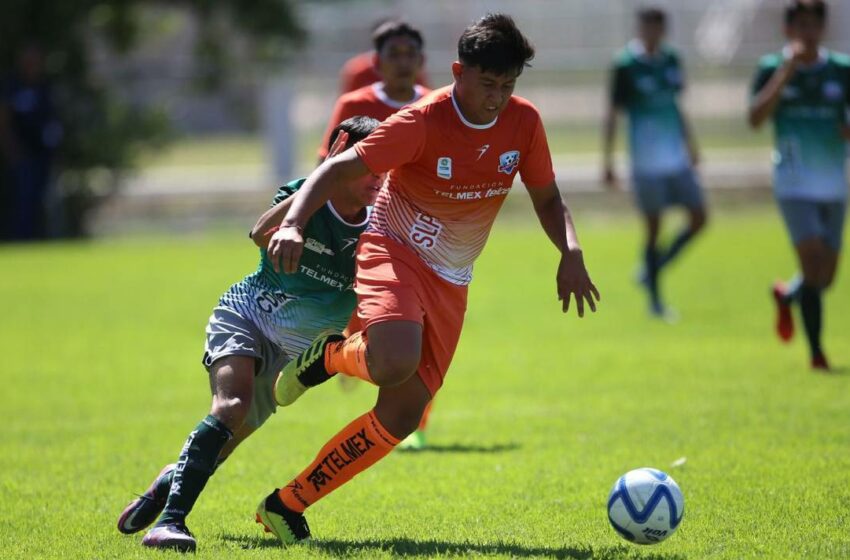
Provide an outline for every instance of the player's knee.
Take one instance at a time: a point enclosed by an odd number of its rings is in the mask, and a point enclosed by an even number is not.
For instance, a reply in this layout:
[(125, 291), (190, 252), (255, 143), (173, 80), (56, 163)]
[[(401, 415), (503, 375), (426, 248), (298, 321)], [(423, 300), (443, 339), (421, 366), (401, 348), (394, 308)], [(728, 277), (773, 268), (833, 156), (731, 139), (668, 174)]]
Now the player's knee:
[(244, 424), (251, 406), (251, 395), (234, 395), (236, 396), (222, 397), (218, 396), (214, 397), (211, 413), (214, 416), (227, 426), (229, 430), (234, 431), (238, 429)]
[(393, 386), (401, 384), (410, 378), (416, 371), (419, 365), (420, 354), (418, 350), (393, 349), (371, 355), (370, 372), (374, 382), (379, 386)]
[(376, 406), (376, 412), (384, 427), (396, 438), (401, 440), (417, 430), (425, 407), (398, 406), (393, 403), (379, 402)]

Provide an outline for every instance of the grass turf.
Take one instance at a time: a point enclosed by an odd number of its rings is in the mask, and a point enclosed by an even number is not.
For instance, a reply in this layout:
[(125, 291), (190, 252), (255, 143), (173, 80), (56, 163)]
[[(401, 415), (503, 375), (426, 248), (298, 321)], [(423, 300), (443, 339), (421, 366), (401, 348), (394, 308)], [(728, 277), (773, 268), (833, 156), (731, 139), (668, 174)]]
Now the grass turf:
[[(198, 558), (340, 557), (373, 558), (439, 556), (589, 558), (845, 558), (849, 555), (850, 379), (850, 282), (845, 274), (828, 295), (826, 345), (840, 371), (830, 376), (809, 373), (801, 337), (786, 349), (773, 338), (768, 283), (793, 271), (793, 260), (775, 212), (765, 209), (717, 216), (706, 235), (664, 276), (666, 292), (683, 319), (674, 327), (647, 319), (643, 296), (632, 282), (639, 239), (638, 224), (631, 218), (578, 216), (588, 263), (603, 296), (599, 314), (580, 320), (560, 313), (554, 290), (555, 253), (536, 226), (523, 220), (501, 220), (476, 270), (465, 331), (448, 380), (435, 405), (428, 452), (396, 453), (307, 512), (316, 538), (312, 546), (283, 551), (251, 521), (257, 501), (306, 465), (330, 435), (371, 406), (375, 390), (364, 385), (346, 394), (334, 383), (311, 392), (292, 408), (278, 412), (211, 480), (189, 521), (199, 540)], [(0, 547), (4, 558), (151, 558), (137, 537), (120, 536), (113, 525), (132, 492), (141, 492), (164, 463), (174, 460), (188, 432), (206, 412), (210, 396), (200, 362), (205, 322), (221, 291), (255, 265), (256, 254), (240, 231), (203, 238), (151, 238), (0, 248), (0, 287), (5, 299), (0, 328), (5, 414), (0, 448)], [(686, 499), (685, 519), (678, 532), (662, 545), (644, 548), (623, 542), (608, 526), (604, 504), (611, 484), (625, 471), (642, 465), (666, 469), (679, 482)], [(684, 467), (669, 468), (679, 457), (688, 457)]]

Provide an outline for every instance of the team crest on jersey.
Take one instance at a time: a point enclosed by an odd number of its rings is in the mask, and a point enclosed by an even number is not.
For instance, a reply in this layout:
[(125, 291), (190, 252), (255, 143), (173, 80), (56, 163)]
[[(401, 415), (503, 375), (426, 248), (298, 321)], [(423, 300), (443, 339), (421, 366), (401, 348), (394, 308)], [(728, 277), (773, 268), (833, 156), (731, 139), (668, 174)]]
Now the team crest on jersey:
[(512, 150), (501, 154), (499, 158), (499, 164), (498, 171), (506, 174), (511, 175), (519, 165), (520, 153), (518, 150)]
[(844, 93), (841, 83), (834, 81), (828, 81), (823, 84), (823, 94), (826, 99), (831, 101), (835, 101), (839, 100), (843, 97)]
[(452, 158), (444, 156), (437, 159), (437, 165), (437, 171), (436, 169), (437, 176), (443, 179), (452, 179)]

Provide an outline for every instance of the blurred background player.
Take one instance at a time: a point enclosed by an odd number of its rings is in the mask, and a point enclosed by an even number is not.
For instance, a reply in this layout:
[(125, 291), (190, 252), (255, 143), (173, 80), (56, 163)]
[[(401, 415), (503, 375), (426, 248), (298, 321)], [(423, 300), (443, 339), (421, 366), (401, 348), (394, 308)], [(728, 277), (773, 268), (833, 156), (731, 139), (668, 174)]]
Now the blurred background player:
[(382, 121), (406, 105), (419, 99), (430, 90), (416, 83), (416, 79), (424, 65), (424, 39), (419, 30), (402, 21), (389, 20), (376, 27), (372, 37), (374, 48), (372, 59), (377, 70), (376, 79), (361, 87), (343, 94), (336, 101), (322, 142), (319, 149), (320, 161), (327, 156), (327, 143), (329, 135), (337, 124), (354, 115), (363, 115)]
[(847, 184), (845, 163), (850, 132), (847, 109), (850, 102), (850, 57), (832, 52), (821, 46), (827, 19), (827, 4), (820, 0), (797, 0), (789, 3), (785, 11), (785, 32), (788, 42), (780, 52), (767, 55), (761, 59), (753, 84), (749, 120), (752, 127), (758, 127), (769, 119), (773, 120), (775, 141), (774, 164), (774, 192), (783, 218), (795, 248), (802, 273), (786, 284), (777, 283), (772, 291), (777, 305), (776, 331), (783, 341), (789, 341), (795, 332), (790, 304), (798, 301), (810, 349), (812, 368), (826, 371), (830, 368), (821, 343), (822, 315), (822, 293), (834, 281), (840, 251), (846, 210)]
[[(424, 38), (419, 30), (402, 21), (388, 20), (376, 27), (373, 33), (374, 59), (380, 80), (344, 94), (336, 101), (319, 153), (320, 161), (326, 157), (328, 137), (338, 123), (353, 115), (364, 115), (383, 121), (404, 106), (418, 100), (430, 90), (415, 82), (421, 74), (424, 64)], [(422, 417), (419, 428), (404, 440), (399, 447), (403, 449), (419, 450), (425, 447), (425, 434), (432, 406), (430, 402)], [(340, 376), (340, 382), (344, 388), (349, 388), (355, 380), (346, 376)]]
[[(694, 167), (699, 161), (699, 154), (686, 117), (679, 103), (679, 98), (684, 86), (683, 70), (677, 52), (663, 41), (667, 30), (666, 14), (658, 8), (645, 8), (637, 12), (637, 34), (618, 55), (611, 71), (609, 105), (605, 116), (603, 151), (604, 160), (603, 181), (612, 189), (618, 181), (614, 171), (613, 152), (618, 114), (623, 110), (628, 116), (632, 184), (637, 205), (645, 218), (646, 240), (643, 263), (639, 278), (648, 291), (651, 312), (655, 317), (672, 318), (660, 295), (659, 276), (661, 270), (675, 259), (681, 251), (706, 224), (706, 210), (701, 187)], [(683, 206), (688, 212), (688, 223), (665, 249), (659, 243), (662, 213), (669, 206)]]
[[(381, 80), (382, 76), (379, 71), (378, 54), (376, 49), (357, 54), (346, 61), (340, 70), (340, 95), (365, 87)], [(423, 86), (428, 87), (428, 82), (423, 64), (416, 76), (416, 83)], [(385, 24), (393, 21), (392, 17), (377, 20), (372, 28), (373, 37), (377, 30)]]
[[(144, 537), (142, 544), (149, 547), (194, 551), (197, 542), (186, 526), (186, 519), (211, 475), (236, 447), (262, 425), (276, 410), (271, 387), (288, 359), (302, 351), (324, 330), (345, 328), (355, 306), (355, 296), (351, 288), (354, 278), (354, 252), (359, 236), (365, 229), (380, 182), (378, 177), (370, 175), (345, 183), (305, 227), (307, 253), (297, 274), (282, 275), (279, 264), (271, 261), (265, 249), (276, 225), (280, 223), (305, 179), (292, 181), (279, 189), (269, 210), (261, 216), (250, 235), (260, 248), (261, 258), (258, 270), (233, 286), (222, 296), (209, 321), (203, 363), (208, 372), (213, 399), (210, 412), (191, 432), (176, 463), (165, 466), (146, 492), (127, 506), (118, 519), (118, 531), (127, 534), (139, 532), (160, 516), (158, 522)], [(338, 153), (370, 134), (379, 122), (367, 117), (355, 117), (338, 124), (331, 138), (331, 153)]]
[(357, 251), (357, 318), (362, 329), (346, 337), (331, 334), (320, 337), (282, 371), (275, 385), (275, 400), (282, 405), (292, 404), (307, 388), (321, 384), (337, 373), (358, 377), (379, 387), (376, 405), (328, 441), (311, 464), (282, 489), (276, 489), (258, 505), (257, 518), (286, 545), (310, 538), (303, 511), (387, 455), (419, 425), (423, 410), (443, 384), (461, 334), (473, 264), (485, 246), (491, 227), (518, 173), (525, 184), (541, 226), (561, 255), (555, 282), (564, 313), (574, 296), (579, 316), (583, 316), (585, 301), (592, 311), (599, 296), (588, 275), (572, 220), (556, 183), (546, 135), (537, 109), (528, 101), (512, 94), (518, 77), (534, 55), (534, 49), (509, 16), (490, 13), (466, 29), (458, 41), (458, 60), (451, 65), (455, 84), (438, 90), (386, 120), (371, 137), (322, 164), (308, 179), (269, 245), (269, 254), (281, 260), (285, 271), (295, 271), (304, 249), (302, 226), (335, 190), (336, 182), (389, 171), (388, 179), (378, 195), (369, 229), (362, 237)]

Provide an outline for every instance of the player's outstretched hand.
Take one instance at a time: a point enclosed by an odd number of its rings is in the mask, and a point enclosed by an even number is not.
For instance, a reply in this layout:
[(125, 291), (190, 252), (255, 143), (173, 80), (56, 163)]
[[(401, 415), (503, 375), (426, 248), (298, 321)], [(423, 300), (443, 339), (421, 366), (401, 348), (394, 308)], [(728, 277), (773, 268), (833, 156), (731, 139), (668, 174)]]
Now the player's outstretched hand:
[(348, 142), (349, 136), (347, 131), (341, 130), (338, 134), (335, 140), (328, 153), (327, 159), (335, 156), (344, 151)]
[(596, 302), (600, 301), (600, 294), (590, 278), (584, 263), (581, 251), (566, 251), (562, 256), (556, 277), (559, 299), (562, 303), (565, 314), (569, 309), (571, 297), (575, 297), (578, 316), (584, 317), (584, 304), (587, 303), (592, 312), (596, 312)]
[(300, 228), (293, 226), (282, 226), (271, 237), (267, 250), (268, 256), (275, 271), (279, 273), (292, 274), (296, 272), (303, 249), (304, 242)]

